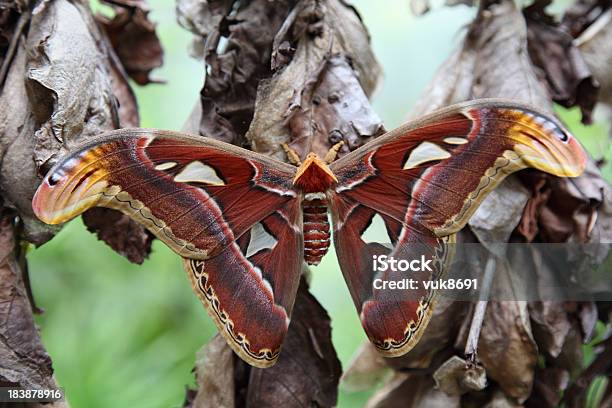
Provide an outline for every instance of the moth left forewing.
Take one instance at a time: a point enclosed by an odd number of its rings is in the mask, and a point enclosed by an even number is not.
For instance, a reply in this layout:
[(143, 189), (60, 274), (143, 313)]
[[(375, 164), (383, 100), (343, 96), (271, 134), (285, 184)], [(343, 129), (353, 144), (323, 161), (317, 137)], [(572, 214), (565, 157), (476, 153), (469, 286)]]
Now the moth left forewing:
[(292, 187), (291, 180), (295, 170), (291, 166), (248, 151), (214, 141), (173, 132), (142, 129), (125, 129), (110, 133), (77, 149), (59, 162), (44, 179), (33, 201), (34, 211), (44, 221), (50, 223), (65, 222), (93, 206), (102, 206), (120, 210), (143, 225), (181, 256), (198, 259), (214, 256), (257, 222), (296, 197), (297, 193)]

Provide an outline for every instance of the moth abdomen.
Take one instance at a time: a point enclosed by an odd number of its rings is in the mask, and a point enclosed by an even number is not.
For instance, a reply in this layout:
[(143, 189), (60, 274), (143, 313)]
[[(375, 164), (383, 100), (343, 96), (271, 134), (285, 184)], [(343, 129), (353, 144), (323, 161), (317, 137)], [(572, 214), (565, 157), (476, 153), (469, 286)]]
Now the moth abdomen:
[(328, 213), (327, 200), (324, 194), (311, 194), (306, 195), (303, 202), (303, 222), (304, 244), (304, 259), (310, 265), (317, 265), (328, 250), (330, 245), (330, 228), (328, 218)]

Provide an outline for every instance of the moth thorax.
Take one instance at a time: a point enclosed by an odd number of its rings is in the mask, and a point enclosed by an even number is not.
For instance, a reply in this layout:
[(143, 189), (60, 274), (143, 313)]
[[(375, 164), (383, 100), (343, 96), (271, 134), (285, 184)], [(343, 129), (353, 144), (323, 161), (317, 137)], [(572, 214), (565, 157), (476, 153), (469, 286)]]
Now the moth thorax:
[(327, 200), (324, 193), (309, 193), (305, 195), (302, 206), (303, 210), (304, 255), (305, 261), (310, 265), (317, 265), (327, 252), (330, 245), (330, 228), (328, 220)]

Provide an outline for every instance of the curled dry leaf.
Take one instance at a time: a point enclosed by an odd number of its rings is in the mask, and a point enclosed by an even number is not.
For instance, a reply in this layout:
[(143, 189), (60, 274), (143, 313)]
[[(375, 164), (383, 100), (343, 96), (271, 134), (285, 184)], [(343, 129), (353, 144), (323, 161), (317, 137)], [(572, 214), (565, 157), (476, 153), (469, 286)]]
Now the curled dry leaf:
[(369, 47), (369, 37), (354, 9), (337, 0), (327, 2), (301, 1), (294, 10), (294, 15), (274, 41), (280, 48), (283, 44), (294, 50), (283, 66), (277, 66), (277, 72), (269, 79), (263, 80), (258, 90), (255, 114), (247, 135), (254, 149), (284, 160), (285, 156), (280, 144), (287, 142), (303, 159), (311, 150), (323, 157), (332, 145), (341, 141), (345, 143), (341, 151), (341, 155), (358, 147), (383, 131), (381, 120), (372, 110), (367, 98), (373, 91), (381, 71)]
[(203, 48), (201, 52), (207, 65), (206, 81), (201, 92), (201, 106), (202, 112), (199, 133), (203, 135), (238, 145), (246, 146), (247, 142), (244, 138), (253, 117), (257, 90), (260, 80), (271, 75), (270, 61), (274, 36), (283, 23), (293, 5), (291, 1), (275, 2), (272, 8), (267, 0), (258, 0), (240, 4), (236, 11), (232, 12), (235, 1), (223, 1), (201, 4), (188, 0), (183, 0), (178, 3), (179, 21), (189, 29), (198, 33)]
[(539, 238), (544, 242), (565, 242), (569, 240), (582, 243), (589, 242), (612, 242), (612, 236), (609, 231), (610, 221), (609, 217), (600, 217), (599, 210), (609, 194), (609, 186), (604, 180), (599, 170), (593, 162), (589, 161), (584, 174), (574, 179), (563, 179), (541, 175), (534, 177), (524, 178), (524, 181), (536, 186), (542, 182), (537, 179), (542, 177), (546, 179), (550, 192), (547, 201), (541, 200), (537, 222), (539, 229)]
[(525, 173), (522, 179), (530, 181), (526, 183), (531, 188), (531, 194), (524, 208), (520, 222), (517, 228), (517, 232), (524, 237), (527, 242), (532, 242), (536, 237), (539, 231), (539, 227), (538, 223), (541, 209), (550, 198), (551, 191), (550, 187), (547, 183), (547, 179), (543, 173), (530, 171)]
[(567, 335), (571, 329), (572, 325), (568, 315), (564, 308), (557, 302), (545, 301), (539, 301), (537, 302), (530, 302), (528, 308), (534, 335), (540, 350), (553, 358), (558, 356), (561, 352)]
[[(538, 355), (537, 346), (532, 336), (526, 301), (506, 302), (490, 301), (487, 306), (486, 314), (479, 343), (479, 357), (487, 371), (487, 375), (499, 384), (504, 393), (522, 403), (529, 397), (533, 383), (534, 371)], [(494, 286), (501, 283), (499, 279), (494, 282)]]
[[(587, 64), (600, 85), (598, 109), (607, 115), (608, 121), (612, 121), (612, 9), (608, 4), (607, 9), (602, 7), (606, 2), (601, 0), (600, 13), (594, 13), (597, 17), (586, 24), (582, 22), (578, 15), (568, 20), (578, 24), (580, 35), (576, 38), (575, 42), (579, 48)], [(565, 17), (571, 16), (571, 10), (569, 10)], [(612, 127), (609, 128), (610, 135), (612, 136)], [(593, 14), (592, 12), (584, 15), (589, 16)], [(582, 30), (585, 25), (587, 28)]]
[(579, 106), (582, 112), (582, 121), (587, 124), (592, 122), (592, 112), (597, 99), (599, 85), (593, 76), (581, 52), (573, 40), (572, 36), (556, 25), (552, 18), (543, 18), (544, 12), (538, 8), (535, 4), (524, 11), (527, 18), (528, 36), (528, 47), (529, 55), (534, 64), (540, 68), (544, 74), (550, 93), (554, 101), (566, 107)]
[[(29, 52), (27, 66), (27, 85), (30, 99), (39, 102), (34, 105), (33, 114), (42, 125), (35, 135), (36, 145), (34, 156), (37, 165), (41, 166), (47, 164), (52, 157), (62, 152), (80, 138), (101, 133), (105, 130), (114, 129), (118, 124), (117, 107), (106, 65), (106, 57), (103, 50), (99, 48), (100, 34), (95, 28), (89, 9), (82, 4), (62, 0), (55, 2), (42, 2), (33, 12), (31, 26), (27, 40), (27, 48)], [(65, 47), (66, 42), (75, 45), (70, 49)]]
[(57, 227), (49, 226), (38, 221), (31, 208), (31, 198), (40, 181), (37, 175), (37, 169), (32, 158), (36, 142), (33, 136), (37, 129), (37, 124), (31, 112), (25, 79), (27, 51), (23, 40), (19, 40), (17, 53), (11, 62), (7, 75), (5, 83), (0, 92), (0, 120), (0, 187), (2, 191), (3, 205), (17, 210), (25, 225), (24, 235), (28, 240), (39, 243), (48, 240), (58, 231)]
[[(507, 178), (487, 196), (478, 209), (470, 219), (469, 224), (471, 230), (478, 238), (478, 240), (486, 246), (491, 243), (499, 243), (508, 241), (513, 231), (521, 220), (524, 208), (529, 199), (529, 193), (516, 177), (510, 177)], [(503, 207), (504, 211), (500, 211)]]
[(470, 391), (480, 391), (486, 387), (486, 374), (484, 368), (481, 366), (463, 359), (457, 356), (453, 356), (442, 364), (435, 372), (433, 377), (437, 387), (448, 395), (461, 395)]
[(221, 35), (221, 24), (232, 9), (235, 0), (212, 1), (190, 0), (178, 0), (176, 5), (177, 17), (179, 24), (195, 35), (192, 46), (192, 55), (197, 58), (205, 59), (210, 55), (216, 51)]
[(444, 106), (470, 99), (490, 97), (502, 97), (528, 103), (552, 113), (550, 98), (544, 85), (538, 79), (527, 51), (527, 30), (524, 18), (513, 2), (504, 0), (481, 10), (458, 49), (442, 64), (425, 90), (409, 117), (415, 118)]
[[(9, 107), (0, 111), (0, 137), (3, 157), (0, 182), (7, 205), (16, 209), (25, 224), (24, 237), (33, 243), (40, 244), (51, 238), (58, 228), (41, 224), (32, 213), (31, 198), (39, 182), (38, 175), (46, 172), (60, 155), (80, 140), (123, 125), (138, 125), (136, 101), (125, 76), (124, 70), (110, 45), (99, 29), (86, 2), (61, 0), (52, 2), (40, 2), (32, 11), (28, 30), (17, 36), (20, 40), (0, 96), (1, 105)], [(124, 243), (142, 241), (134, 247), (146, 250), (149, 239), (141, 227), (132, 228), (127, 232), (120, 229), (128, 220), (114, 215), (115, 225), (104, 217), (95, 222), (105, 226), (106, 232), (101, 234), (114, 247), (121, 247)], [(144, 251), (136, 259), (146, 256)], [(94, 217), (89, 215), (88, 220), (92, 221)]]
[(342, 375), (340, 382), (342, 388), (350, 392), (363, 391), (372, 388), (387, 378), (392, 373), (389, 367), (385, 362), (385, 360), (372, 343), (368, 341), (364, 341), (361, 345), (350, 363)]
[(2, 210), (0, 217), (0, 336), (0, 386), (18, 386), (34, 389), (57, 389), (58, 387), (53, 378), (53, 371), (50, 358), (42, 344), (33, 318), (32, 309), (24, 282), (24, 277), (27, 272), (25, 268), (25, 256), (16, 236), (14, 222), (14, 214), (6, 210)]
[(364, 407), (367, 408), (396, 408), (405, 407), (416, 408), (420, 407), (437, 408), (447, 408), (460, 407), (460, 396), (450, 396), (439, 390), (434, 388), (434, 381), (428, 376), (414, 375), (396, 372), (393, 378), (374, 394)]
[(196, 381), (198, 386), (196, 392), (188, 393), (189, 397), (183, 407), (189, 408), (235, 408), (234, 369), (235, 355), (224, 339), (220, 334), (216, 334), (210, 341), (197, 352), (196, 359)]
[(155, 26), (148, 18), (148, 6), (146, 1), (105, 1), (114, 5), (115, 16), (111, 19), (100, 15), (96, 16), (96, 20), (100, 23), (109, 39), (115, 52), (127, 74), (139, 85), (145, 85), (151, 82), (158, 82), (150, 78), (150, 74), (153, 69), (160, 67), (163, 63), (163, 50), (155, 30)]
[(473, 49), (478, 50), (475, 65), (472, 93), (471, 98), (496, 97), (502, 97), (530, 104), (537, 107), (541, 110), (552, 112), (550, 97), (544, 85), (537, 77), (527, 51), (527, 29), (524, 17), (512, 1), (504, 0), (480, 12), (467, 35), (466, 41)]
[(289, 1), (278, 2), (264, 13), (269, 4), (264, 1), (256, 1), (239, 7), (232, 13), (234, 1), (207, 3), (183, 0), (178, 3), (179, 23), (199, 36), (199, 54), (205, 58), (208, 70), (199, 105), (196, 109), (200, 112), (200, 134), (243, 146), (252, 145), (254, 150), (286, 160), (281, 144), (295, 141), (293, 146), (304, 156), (311, 149), (323, 156), (332, 144), (344, 140), (347, 144), (343, 151), (356, 148), (368, 138), (382, 133), (381, 121), (370, 108), (367, 97), (374, 89), (380, 73), (380, 69), (369, 48), (369, 37), (354, 9), (337, 0), (324, 3), (303, 0), (297, 3)]

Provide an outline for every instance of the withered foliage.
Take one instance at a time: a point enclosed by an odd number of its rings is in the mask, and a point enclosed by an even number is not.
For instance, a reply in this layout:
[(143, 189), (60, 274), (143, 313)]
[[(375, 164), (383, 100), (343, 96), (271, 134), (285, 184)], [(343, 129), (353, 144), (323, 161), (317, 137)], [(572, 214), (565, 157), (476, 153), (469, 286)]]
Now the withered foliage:
[[(145, 78), (149, 71), (161, 63), (161, 49), (150, 22), (146, 21), (146, 2), (114, 2), (118, 15), (103, 28), (102, 18), (96, 19), (85, 0), (62, 0), (34, 2), (20, 0), (0, 2), (0, 158), (0, 188), (2, 192), (2, 232), (3, 274), (0, 301), (4, 310), (0, 325), (4, 345), (0, 350), (0, 382), (34, 388), (52, 388), (56, 386), (52, 376), (51, 362), (41, 345), (31, 312), (32, 306), (28, 300), (27, 275), (22, 251), (16, 249), (22, 239), (39, 245), (50, 239), (59, 229), (40, 223), (32, 213), (31, 200), (43, 174), (75, 143), (108, 130), (124, 126), (137, 126), (139, 121), (136, 100), (128, 82), (128, 74), (136, 79)], [(101, 238), (133, 261), (142, 262), (150, 248), (150, 237), (142, 228), (118, 213), (97, 211), (86, 216), (86, 223), (99, 232)], [(128, 56), (138, 50), (137, 60)], [(122, 23), (110, 24), (121, 16)]]
[(127, 74), (139, 85), (145, 85), (151, 82), (150, 73), (153, 69), (160, 67), (163, 62), (163, 51), (155, 30), (155, 26), (148, 18), (149, 9), (146, 1), (112, 0), (107, 0), (107, 3), (112, 4), (116, 15), (112, 18), (96, 15), (96, 20), (102, 25), (115, 52)]
[(51, 359), (45, 350), (40, 340), (33, 318), (33, 306), (30, 301), (27, 287), (24, 279), (27, 272), (25, 258), (25, 248), (20, 245), (14, 216), (11, 211), (4, 209), (0, 215), (0, 323), (0, 339), (0, 386), (20, 386), (28, 388), (47, 389), (57, 389), (58, 385), (54, 381), (52, 374)]
[(343, 152), (352, 150), (382, 132), (382, 124), (378, 116), (372, 111), (367, 98), (374, 90), (380, 71), (369, 46), (369, 37), (356, 11), (340, 1), (278, 1), (272, 7), (264, 0), (239, 5), (234, 0), (206, 3), (195, 0), (182, 0), (178, 2), (179, 21), (196, 35), (193, 48), (206, 62), (207, 74), (199, 105), (200, 134), (244, 146), (251, 146), (253, 150), (271, 155), (282, 160), (286, 159), (280, 143), (287, 143), (303, 157), (311, 150), (324, 155), (331, 145), (340, 141), (346, 142)]

